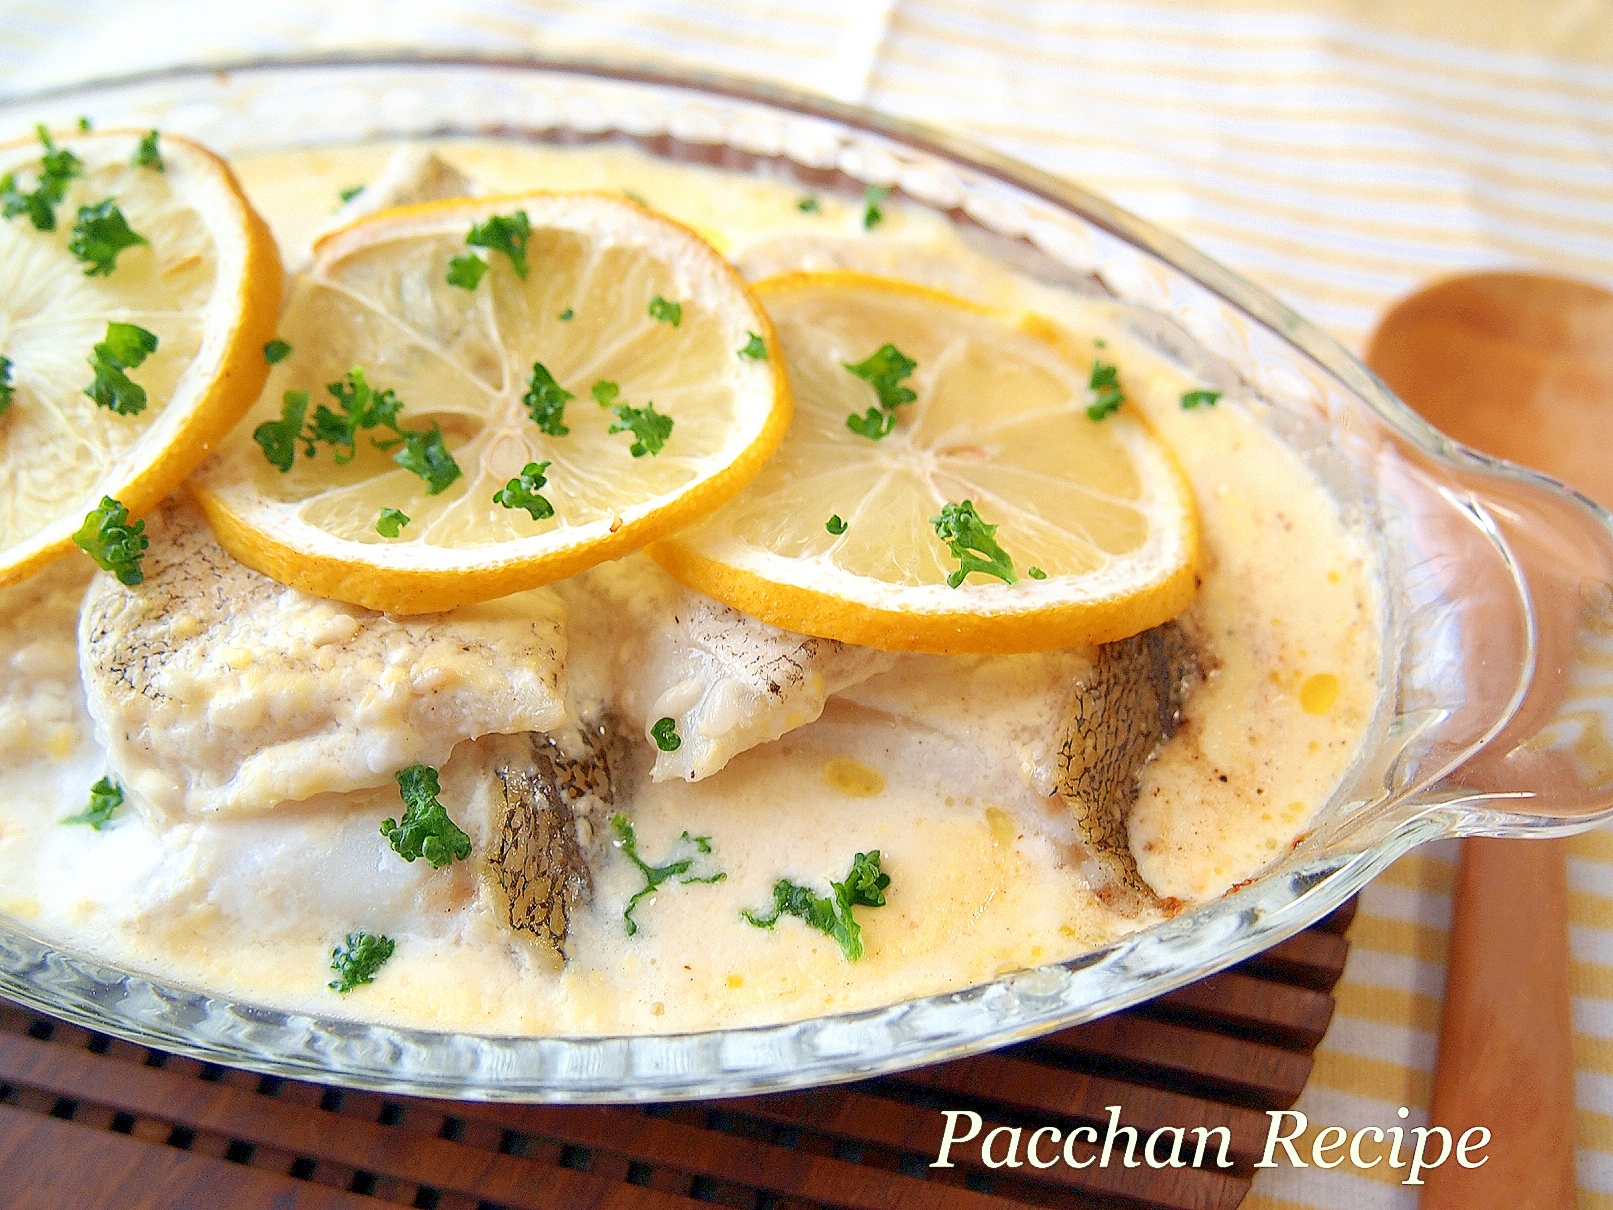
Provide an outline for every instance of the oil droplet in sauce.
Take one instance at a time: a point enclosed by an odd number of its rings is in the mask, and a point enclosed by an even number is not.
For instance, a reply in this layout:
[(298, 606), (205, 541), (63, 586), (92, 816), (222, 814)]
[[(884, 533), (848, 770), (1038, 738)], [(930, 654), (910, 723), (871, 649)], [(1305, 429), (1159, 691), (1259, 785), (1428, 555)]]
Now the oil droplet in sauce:
[(833, 758), (825, 765), (825, 777), (832, 787), (852, 797), (868, 797), (878, 794), (884, 789), (885, 781), (881, 773), (858, 762), (847, 758)]
[(729, 988), (738, 988), (742, 986), (744, 981), (742, 976), (738, 974), (730, 974), (726, 979), (726, 983)]
[(1018, 826), (1009, 814), (994, 805), (986, 808), (984, 813), (994, 844), (1004, 848), (1012, 847), (1019, 834)]
[(1340, 691), (1339, 677), (1331, 673), (1317, 673), (1306, 679), (1300, 687), (1300, 699), (1303, 709), (1308, 713), (1314, 715), (1323, 715), (1330, 711), (1338, 698)]

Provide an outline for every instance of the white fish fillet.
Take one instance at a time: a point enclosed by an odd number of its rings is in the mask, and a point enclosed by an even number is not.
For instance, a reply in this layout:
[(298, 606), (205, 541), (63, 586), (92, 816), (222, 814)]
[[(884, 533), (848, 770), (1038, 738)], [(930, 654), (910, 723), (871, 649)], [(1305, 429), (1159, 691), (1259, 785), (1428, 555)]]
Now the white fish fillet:
[(79, 628), (79, 660), (89, 708), (114, 773), (137, 798), (164, 814), (257, 811), (319, 795), (389, 784), (397, 770), (417, 762), (440, 766), (460, 739), (552, 729), (564, 720), (564, 612), (554, 593), (542, 588), (439, 615), (397, 618), (291, 590), (235, 562), (217, 543), (193, 504), (170, 500), (149, 515), (152, 544), (144, 559), (145, 582), (131, 589), (100, 575), (85, 597)]
[(714, 774), (740, 753), (818, 719), (830, 696), (894, 665), (895, 655), (778, 629), (676, 583), (646, 556), (636, 555), (592, 570), (555, 586), (567, 602), (572, 656), (569, 671), (578, 712), (585, 718), (614, 713), (656, 745), (649, 731), (661, 718), (673, 718), (679, 743), (675, 751), (658, 750), (651, 779), (697, 781)]

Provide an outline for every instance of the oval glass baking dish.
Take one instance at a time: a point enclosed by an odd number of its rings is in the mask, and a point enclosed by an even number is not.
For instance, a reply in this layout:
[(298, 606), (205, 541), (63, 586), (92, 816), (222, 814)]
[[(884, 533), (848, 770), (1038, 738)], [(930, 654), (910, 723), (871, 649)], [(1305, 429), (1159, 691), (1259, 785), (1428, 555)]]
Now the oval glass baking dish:
[(20, 923), (0, 916), (0, 993), (96, 1029), (225, 1064), (370, 1088), (465, 1098), (607, 1102), (739, 1095), (856, 1078), (967, 1055), (1095, 1018), (1163, 993), (1255, 954), (1324, 916), (1410, 847), (1434, 838), (1466, 834), (1547, 835), (1586, 829), (1613, 812), (1613, 517), (1558, 483), (1457, 447), (1419, 420), (1342, 347), (1269, 296), (1157, 229), (1064, 182), (951, 137), (853, 108), (754, 85), (592, 63), (376, 62), (253, 64), (224, 71), (178, 71), (0, 103), (0, 130), (68, 124), (87, 111), (105, 125), (154, 126), (190, 135), (231, 157), (285, 148), (424, 136), (493, 135), (555, 143), (626, 142), (651, 155), (781, 178), (854, 197), (872, 183), (945, 216), (973, 246), (1024, 275), (1127, 305), (1131, 330), (1217, 386), (1238, 391), (1315, 470), (1356, 530), (1371, 535), (1384, 601), (1382, 692), (1364, 751), (1304, 839), (1254, 881), (1159, 925), (1069, 961), (1010, 974), (980, 986), (848, 1014), (703, 1033), (612, 1037), (505, 1037), (408, 1030), (231, 1001), (66, 952)]

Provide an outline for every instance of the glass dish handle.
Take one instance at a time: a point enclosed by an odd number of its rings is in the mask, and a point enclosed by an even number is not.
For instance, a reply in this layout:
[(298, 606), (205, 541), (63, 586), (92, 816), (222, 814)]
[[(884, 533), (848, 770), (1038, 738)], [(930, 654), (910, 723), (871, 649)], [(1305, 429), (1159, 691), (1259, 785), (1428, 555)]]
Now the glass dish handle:
[(1441, 494), (1478, 533), (1489, 536), (1493, 553), (1487, 561), (1458, 560), (1452, 567), (1462, 577), (1448, 601), (1463, 615), (1453, 632), (1459, 649), (1464, 688), (1452, 717), (1468, 714), (1467, 726), (1483, 725), (1487, 735), (1446, 772), (1417, 794), (1455, 835), (1529, 836), (1580, 831), (1613, 816), (1613, 517), (1590, 500), (1551, 479), (1457, 448), (1449, 451)]

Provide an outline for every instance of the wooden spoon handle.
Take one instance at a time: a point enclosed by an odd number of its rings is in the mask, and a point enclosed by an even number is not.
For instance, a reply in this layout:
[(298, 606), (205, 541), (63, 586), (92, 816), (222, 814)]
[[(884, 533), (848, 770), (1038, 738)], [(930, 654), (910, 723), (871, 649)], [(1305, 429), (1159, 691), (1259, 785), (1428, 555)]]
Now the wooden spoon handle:
[(1566, 843), (1560, 840), (1509, 840), (1475, 837), (1464, 841), (1455, 901), (1460, 907), (1453, 921), (1437, 1067), (1429, 1122), (1448, 1128), (1456, 1139), (1471, 1126), (1486, 1126), (1493, 1134), (1480, 1167), (1468, 1170), (1452, 1159), (1426, 1173), (1421, 1210), (1565, 1210), (1576, 1205), (1574, 1072), (1568, 966)]

